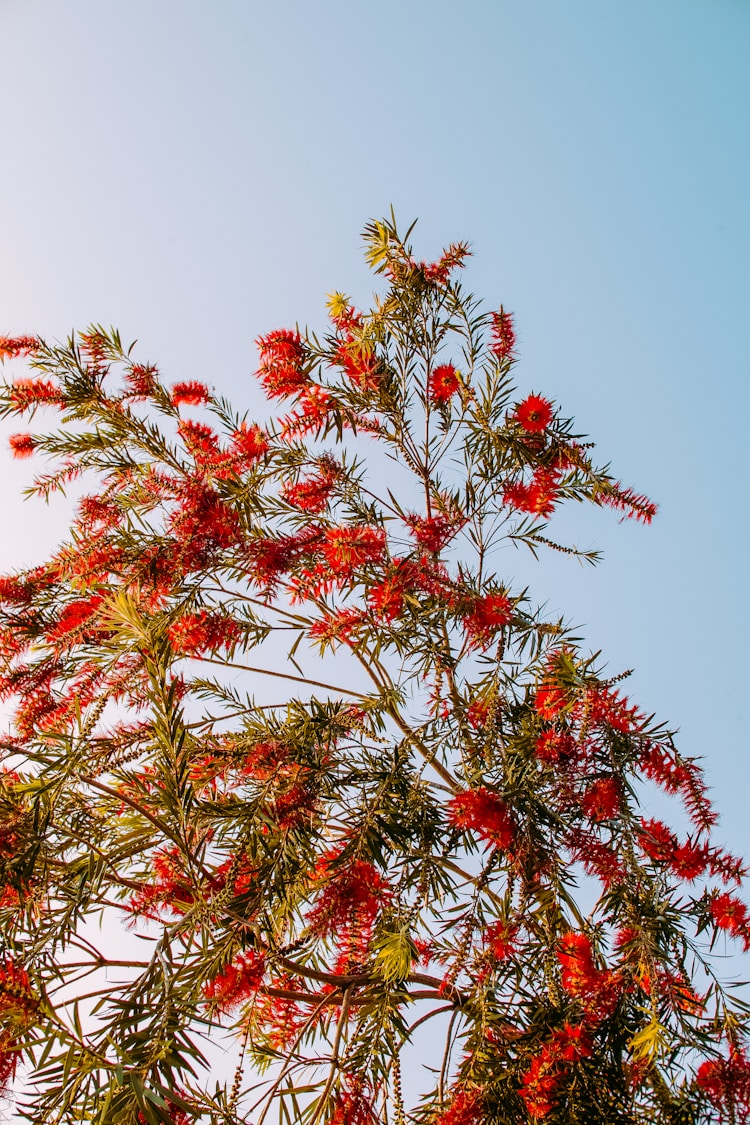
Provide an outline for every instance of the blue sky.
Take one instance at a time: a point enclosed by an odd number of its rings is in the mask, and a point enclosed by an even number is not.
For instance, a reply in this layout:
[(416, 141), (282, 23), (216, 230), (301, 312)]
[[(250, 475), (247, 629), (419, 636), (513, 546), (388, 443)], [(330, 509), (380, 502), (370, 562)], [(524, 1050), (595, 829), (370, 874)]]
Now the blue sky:
[[(323, 326), (325, 292), (340, 287), (364, 303), (371, 292), (358, 241), (363, 222), (393, 206), (405, 225), (418, 215), (417, 253), (428, 258), (450, 239), (469, 238), (476, 252), (466, 282), (490, 303), (514, 309), (520, 342), (519, 385), (554, 398), (591, 434), (624, 482), (652, 495), (662, 508), (652, 529), (619, 524), (610, 514), (562, 512), (552, 526), (557, 535), (605, 548), (605, 562), (594, 572), (555, 558), (532, 570), (522, 556), (507, 555), (508, 579), (523, 575), (536, 597), (581, 626), (592, 648), (604, 650), (613, 671), (634, 666), (633, 696), (679, 728), (684, 752), (706, 756), (727, 844), (750, 854), (748, 738), (747, 470), (750, 142), (750, 4), (743, 0), (466, 0), (461, 6), (441, 0), (201, 2), (194, 0), (1, 0), (0, 132), (6, 154), (0, 185), (0, 333), (61, 337), (93, 321), (114, 324), (172, 379), (203, 378), (240, 403), (261, 407), (252, 378), (257, 334), (298, 321)], [(3, 453), (1, 570), (32, 559), (60, 533), (55, 514), (16, 499), (28, 471)]]

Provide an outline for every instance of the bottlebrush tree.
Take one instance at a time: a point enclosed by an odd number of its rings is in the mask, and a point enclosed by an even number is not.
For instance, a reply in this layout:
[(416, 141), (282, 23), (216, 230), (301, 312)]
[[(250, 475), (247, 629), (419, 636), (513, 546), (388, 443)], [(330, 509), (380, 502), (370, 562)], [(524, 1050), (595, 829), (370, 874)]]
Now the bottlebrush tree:
[[(200, 381), (167, 384), (111, 331), (94, 328), (57, 347), (31, 336), (0, 340), (12, 372), (0, 399), (3, 415), (60, 414), (58, 429), (14, 433), (12, 451), (48, 462), (34, 489), (46, 499), (76, 482), (79, 498), (68, 538), (47, 562), (0, 579), (2, 691), (12, 715), (0, 781), (0, 1074), (22, 1117), (38, 1122), (262, 1124), (270, 1115), (308, 1125), (691, 1122), (750, 1120), (750, 1063), (745, 1046), (748, 1007), (721, 987), (710, 956), (716, 941), (750, 949), (750, 914), (740, 895), (744, 864), (717, 845), (702, 773), (556, 620), (548, 620), (499, 565), (504, 543), (575, 552), (549, 538), (548, 523), (566, 501), (587, 502), (648, 523), (655, 507), (596, 465), (549, 393), (518, 394), (511, 380), (516, 338), (509, 313), (485, 311), (456, 281), (469, 250), (453, 244), (434, 262), (418, 262), (390, 219), (365, 228), (366, 257), (383, 284), (369, 312), (334, 293), (325, 337), (279, 329), (258, 339), (257, 377), (277, 417), (261, 422), (239, 415)], [(642, 815), (643, 798), (655, 787), (683, 806), (682, 829)], [(403, 1096), (402, 1063), (409, 1081), (431, 1085), (418, 1100)], [(213, 1038), (232, 1061), (223, 1070), (205, 1044)], [(114, 924), (132, 932), (121, 950), (112, 936)]]

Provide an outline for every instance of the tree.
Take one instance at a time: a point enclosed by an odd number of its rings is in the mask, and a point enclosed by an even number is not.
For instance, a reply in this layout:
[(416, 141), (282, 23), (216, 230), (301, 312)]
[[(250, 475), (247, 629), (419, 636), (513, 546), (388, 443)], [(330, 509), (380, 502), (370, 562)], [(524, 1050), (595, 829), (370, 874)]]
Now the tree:
[[(57, 347), (31, 336), (0, 340), (5, 359), (27, 358), (31, 371), (4, 385), (3, 415), (57, 410), (60, 429), (11, 436), (14, 453), (50, 460), (33, 491), (47, 499), (74, 483), (81, 493), (68, 539), (46, 563), (0, 579), (3, 694), (14, 706), (0, 786), (2, 1080), (19, 1088), (19, 1109), (32, 1121), (122, 1123), (303, 1121), (310, 1125), (642, 1122), (750, 1120), (750, 1062), (744, 1050), (747, 1005), (721, 988), (710, 955), (718, 937), (750, 948), (750, 914), (736, 892), (745, 867), (711, 840), (714, 815), (697, 762), (680, 754), (669, 731), (642, 713), (560, 622), (546, 619), (497, 567), (502, 544), (578, 553), (548, 538), (547, 523), (564, 501), (586, 501), (648, 523), (655, 507), (592, 463), (592, 452), (547, 396), (517, 394), (510, 379), (516, 341), (509, 312), (485, 312), (455, 281), (469, 250), (452, 244), (435, 263), (420, 262), (391, 219), (366, 226), (366, 257), (385, 285), (368, 313), (334, 293), (326, 337), (278, 329), (259, 339), (259, 383), (283, 414), (261, 427), (194, 380), (168, 386), (112, 332), (95, 327)], [(412, 1110), (405, 1105), (401, 1071), (413, 1041), (434, 1070), (435, 1084)], [(205, 1042), (222, 1027), (235, 1031), (237, 1068), (225, 1083), (206, 1073)], [(687, 835), (640, 813), (644, 786), (680, 801), (692, 826)], [(103, 916), (138, 932), (144, 957), (120, 956), (94, 925)]]

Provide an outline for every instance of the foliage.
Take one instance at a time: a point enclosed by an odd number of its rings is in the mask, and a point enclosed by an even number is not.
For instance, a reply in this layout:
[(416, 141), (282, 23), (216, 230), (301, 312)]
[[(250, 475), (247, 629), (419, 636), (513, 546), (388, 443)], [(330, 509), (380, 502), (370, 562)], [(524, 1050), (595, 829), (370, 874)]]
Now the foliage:
[[(511, 381), (516, 337), (507, 311), (487, 312), (455, 281), (469, 251), (453, 244), (433, 263), (418, 262), (390, 219), (365, 228), (367, 260), (384, 285), (368, 313), (334, 293), (326, 337), (279, 329), (259, 339), (259, 382), (283, 414), (261, 427), (193, 380), (168, 387), (111, 332), (95, 327), (57, 347), (30, 336), (0, 340), (2, 356), (31, 367), (2, 390), (3, 415), (59, 411), (59, 429), (12, 436), (16, 456), (41, 455), (50, 463), (34, 487), (46, 499), (73, 485), (81, 493), (68, 539), (46, 563), (0, 579), (3, 695), (14, 705), (0, 788), (2, 1081), (16, 1080), (20, 1113), (37, 1122), (261, 1123), (269, 1113), (315, 1125), (523, 1123), (743, 1121), (750, 1115), (750, 1064), (742, 1044), (747, 1008), (715, 978), (709, 947), (727, 935), (750, 949), (750, 918), (736, 891), (744, 865), (712, 842), (714, 819), (698, 764), (680, 755), (669, 732), (639, 711), (559, 621), (550, 621), (497, 568), (504, 544), (576, 552), (549, 539), (546, 522), (564, 501), (587, 501), (648, 523), (655, 507), (593, 464), (591, 451), (547, 396), (518, 396)], [(688, 836), (640, 814), (645, 785), (681, 800), (692, 827)], [(434, 1083), (415, 1107), (405, 1105), (400, 1069), (416, 1054), (433, 1069)], [(205, 1044), (224, 1028), (238, 1044), (234, 1077), (211, 1076)], [(112, 956), (111, 920), (137, 932), (144, 957)]]

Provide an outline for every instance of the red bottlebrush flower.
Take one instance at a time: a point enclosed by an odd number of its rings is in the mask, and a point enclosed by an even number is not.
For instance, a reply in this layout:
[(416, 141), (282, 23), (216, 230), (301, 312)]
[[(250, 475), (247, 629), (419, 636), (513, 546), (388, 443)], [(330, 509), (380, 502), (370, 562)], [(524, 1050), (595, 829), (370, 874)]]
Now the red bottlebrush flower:
[(378, 1125), (380, 1118), (374, 1108), (372, 1092), (368, 1089), (363, 1078), (359, 1076), (345, 1075), (343, 1088), (338, 1090), (334, 1097), (334, 1110), (328, 1121), (328, 1125)]
[(430, 552), (435, 554), (439, 553), (467, 522), (459, 512), (448, 513), (430, 517), (421, 517), (412, 514), (406, 517), (405, 521), (418, 545)]
[(492, 638), (497, 631), (510, 623), (512, 615), (512, 603), (506, 595), (500, 594), (487, 594), (474, 600), (470, 610), (462, 615), (462, 624), (470, 643), (474, 646), (485, 647), (491, 642)]
[(20, 606), (29, 604), (33, 597), (33, 585), (26, 580), (26, 574), (22, 576), (0, 576), (0, 602)]
[(458, 372), (454, 366), (449, 364), (443, 364), (433, 369), (429, 376), (427, 384), (428, 397), (432, 402), (441, 403), (449, 401), (456, 393), (460, 389), (461, 383)]
[(434, 1125), (479, 1125), (483, 1117), (483, 1091), (478, 1088), (471, 1089), (459, 1088), (455, 1092), (447, 1109), (434, 1119)]
[(89, 533), (103, 529), (110, 529), (120, 525), (123, 518), (123, 513), (116, 504), (99, 496), (85, 496), (79, 501), (78, 510), (80, 527)]
[(273, 586), (281, 575), (287, 573), (297, 560), (307, 553), (318, 549), (323, 538), (323, 531), (317, 525), (311, 524), (292, 536), (284, 536), (274, 539), (263, 537), (257, 539), (248, 546), (247, 553), (252, 575), (255, 581), (269, 588)]
[(17, 459), (25, 459), (31, 456), (35, 451), (37, 444), (33, 436), (29, 433), (18, 433), (10, 436), (9, 443), (13, 456)]
[(702, 831), (708, 831), (716, 824), (717, 816), (706, 796), (706, 786), (699, 766), (691, 759), (680, 759), (672, 748), (661, 744), (648, 743), (644, 752), (640, 759), (640, 764), (644, 774), (670, 794), (679, 794), (695, 826)]
[(88, 597), (74, 601), (64, 608), (55, 624), (46, 633), (48, 641), (53, 642), (69, 637), (73, 634), (79, 633), (91, 625), (93, 619), (97, 614), (104, 600), (104, 596), (100, 594), (95, 594)]
[(619, 482), (602, 487), (592, 498), (599, 506), (607, 506), (623, 513), (622, 519), (633, 518), (649, 525), (659, 509), (657, 505), (644, 496), (636, 493), (632, 489), (624, 488)]
[(176, 846), (153, 853), (151, 859), (152, 875), (130, 899), (129, 907), (133, 914), (158, 919), (165, 910), (177, 916), (182, 915), (194, 903), (194, 892), (189, 879), (183, 868), (183, 860)]
[(232, 434), (232, 449), (242, 468), (249, 466), (266, 454), (270, 448), (267, 434), (257, 425), (248, 426), (243, 423), (238, 430)]
[(478, 699), (471, 702), (466, 711), (466, 718), (470, 726), (476, 730), (481, 730), (485, 728), (490, 718), (492, 711), (492, 704), (489, 700), (483, 699)]
[(538, 715), (545, 720), (553, 720), (565, 710), (569, 702), (567, 690), (553, 683), (543, 683), (537, 690), (535, 700), (535, 708)]
[(616, 777), (604, 777), (596, 780), (581, 797), (581, 807), (586, 816), (591, 820), (597, 823), (616, 817), (620, 813), (622, 794), (621, 785)]
[(152, 365), (133, 364), (125, 374), (125, 381), (127, 389), (127, 397), (135, 401), (144, 400), (152, 396), (157, 384), (158, 372), (156, 367)]
[(563, 1076), (558, 1067), (556, 1057), (543, 1047), (539, 1055), (534, 1058), (522, 1078), (523, 1086), (519, 1093), (525, 1104), (529, 1116), (537, 1121), (548, 1116), (554, 1108), (558, 1089)]
[(328, 503), (331, 494), (341, 473), (341, 467), (332, 457), (327, 457), (320, 460), (320, 473), (295, 483), (288, 483), (283, 486), (281, 494), (286, 501), (293, 506), (312, 513), (318, 513), (324, 510)]
[(678, 847), (677, 838), (669, 827), (661, 821), (654, 819), (642, 819), (639, 834), (639, 844), (644, 853), (656, 862), (669, 864), (672, 860)]
[(266, 967), (264, 954), (251, 950), (239, 953), (233, 961), (203, 985), (203, 994), (213, 1007), (223, 1012), (229, 1012), (254, 996), (262, 983)]
[[(570, 759), (576, 751), (576, 743), (570, 732), (554, 730), (547, 730), (540, 735), (535, 744), (536, 755), (541, 761), (553, 764), (564, 762)], [(546, 706), (544, 698), (541, 705)], [(539, 700), (539, 693), (537, 693), (537, 703)], [(543, 688), (539, 691), (551, 690)]]
[(585, 700), (588, 722), (593, 725), (600, 725), (604, 724), (622, 733), (628, 733), (637, 729), (639, 725), (643, 723), (644, 718), (635, 707), (629, 707), (627, 698), (621, 698), (617, 692), (607, 687), (598, 687), (587, 691)]
[(187, 449), (199, 462), (208, 463), (217, 460), (222, 456), (217, 435), (209, 426), (195, 421), (181, 420), (178, 426), (178, 431)]
[(316, 432), (322, 428), (335, 404), (333, 396), (322, 386), (314, 384), (302, 390), (299, 395), (300, 409), (291, 413), (281, 420), (279, 434), (283, 441), (292, 441), (312, 432)]
[(351, 640), (357, 629), (363, 622), (366, 616), (362, 611), (355, 608), (343, 608), (329, 614), (312, 623), (307, 634), (313, 639), (329, 642), (334, 640), (347, 642)]
[(750, 1062), (743, 1051), (731, 1048), (728, 1058), (717, 1058), (704, 1061), (698, 1068), (695, 1078), (696, 1084), (706, 1095), (720, 1115), (720, 1120), (737, 1124), (750, 1122)]
[(594, 965), (591, 941), (585, 933), (571, 931), (562, 938), (557, 955), (561, 968), (561, 987), (572, 997), (580, 1001), (588, 1020), (598, 1023), (610, 1016), (614, 1010), (622, 993), (622, 981), (619, 972), (599, 969)]
[(541, 468), (536, 470), (528, 483), (518, 481), (506, 485), (503, 490), (503, 502), (514, 509), (547, 518), (552, 514), (557, 503), (559, 492), (557, 472)]
[(745, 903), (734, 895), (724, 892), (714, 896), (709, 903), (709, 909), (714, 922), (717, 927), (727, 931), (732, 936), (744, 937), (745, 949), (750, 948), (750, 928), (748, 924), (748, 909)]
[(380, 361), (371, 346), (363, 342), (352, 340), (348, 340), (341, 343), (338, 347), (335, 354), (335, 363), (342, 368), (348, 377), (363, 391), (373, 391), (378, 389), (382, 375), (382, 370)]
[(94, 328), (91, 332), (79, 332), (80, 348), (81, 352), (89, 361), (100, 375), (101, 369), (107, 356), (108, 341), (105, 335)]
[(519, 924), (512, 924), (504, 920), (500, 920), (487, 927), (484, 934), (484, 939), (494, 958), (501, 961), (506, 960), (516, 952), (516, 939), (520, 928)]
[(451, 823), (459, 828), (476, 832), (479, 837), (496, 847), (506, 850), (513, 844), (516, 832), (516, 825), (511, 812), (500, 796), (484, 787), (457, 793), (448, 804), (448, 818)]
[(235, 621), (228, 617), (203, 610), (197, 613), (183, 613), (168, 631), (169, 639), (175, 653), (183, 655), (201, 655), (209, 651), (217, 651), (223, 648), (230, 649), (238, 640), (241, 634), (239, 627)]
[[(297, 1036), (300, 1026), (304, 1023), (308, 1013), (302, 1011), (297, 1001), (289, 997), (262, 993), (256, 998), (252, 1012), (252, 1025), (262, 1031), (263, 1040), (275, 1051), (282, 1053), (287, 1051)], [(305, 990), (300, 978), (287, 973), (279, 973), (270, 979), (269, 988), (274, 990), (300, 992)]]
[(499, 311), (492, 313), (490, 350), (501, 363), (512, 358), (516, 340), (512, 316), (501, 307)]
[(50, 381), (38, 379), (25, 378), (15, 380), (10, 388), (9, 395), (12, 404), (16, 412), (20, 413), (29, 408), (48, 405), (60, 406), (65, 400), (61, 389)]
[(541, 433), (547, 428), (553, 416), (552, 404), (546, 398), (532, 394), (517, 406), (515, 413), (516, 420), (527, 433)]
[(257, 343), (260, 355), (260, 364), (257, 374), (269, 398), (282, 398), (296, 395), (308, 386), (309, 378), (304, 369), (307, 358), (306, 349), (298, 332), (280, 329), (258, 338)]
[(20, 356), (27, 356), (34, 353), (39, 349), (41, 342), (38, 338), (31, 336), (9, 337), (0, 336), (0, 361), (16, 358)]
[(522, 1080), (523, 1088), (518, 1092), (525, 1103), (530, 1117), (540, 1120), (548, 1116), (555, 1107), (561, 1086), (567, 1077), (570, 1066), (580, 1060), (592, 1056), (593, 1046), (589, 1033), (584, 1028), (567, 1023), (554, 1031), (550, 1039), (541, 1045), (539, 1053), (532, 1061)]
[(357, 566), (382, 561), (386, 547), (386, 532), (381, 528), (365, 525), (352, 525), (327, 529), (321, 548), (326, 563), (336, 575), (349, 576)]
[(176, 382), (172, 387), (170, 393), (171, 402), (175, 406), (186, 405), (199, 406), (207, 404), (211, 397), (209, 389), (206, 385), (198, 381)]
[(619, 854), (614, 847), (598, 839), (594, 834), (579, 829), (569, 835), (569, 843), (571, 860), (582, 864), (586, 873), (598, 879), (605, 889), (622, 884), (627, 874), (625, 867)]
[(404, 606), (404, 584), (400, 575), (396, 572), (375, 584), (368, 590), (367, 599), (369, 605), (375, 614), (389, 622), (393, 621), (402, 614)]
[(679, 878), (688, 881), (692, 881), (704, 874), (709, 866), (709, 856), (707, 846), (688, 839), (675, 850), (669, 865), (673, 873)]
[(217, 550), (235, 545), (239, 542), (239, 522), (236, 512), (222, 501), (216, 492), (201, 481), (189, 480), (180, 489), (178, 496), (178, 506), (168, 522), (167, 529), (175, 538), (179, 546), (179, 560), (185, 571), (198, 569), (213, 557)]
[(339, 955), (335, 971), (345, 973), (366, 961), (376, 919), (380, 911), (392, 899), (392, 889), (375, 865), (364, 860), (341, 861), (339, 851), (331, 851), (321, 856), (313, 876), (323, 886), (308, 917), (308, 924), (312, 932), (324, 937), (335, 935)]

